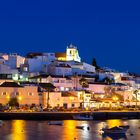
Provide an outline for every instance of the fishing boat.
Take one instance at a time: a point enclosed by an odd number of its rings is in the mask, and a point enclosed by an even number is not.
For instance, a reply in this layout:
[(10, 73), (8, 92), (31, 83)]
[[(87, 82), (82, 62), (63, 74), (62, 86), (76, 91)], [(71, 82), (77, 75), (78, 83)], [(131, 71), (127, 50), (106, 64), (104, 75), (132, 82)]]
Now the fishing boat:
[(77, 129), (84, 129), (84, 126), (76, 126)]
[(76, 126), (77, 129), (85, 129), (90, 130), (90, 127), (89, 126), (85, 127), (87, 126)]
[(120, 127), (114, 126), (116, 127), (108, 128), (107, 127), (102, 129), (102, 130), (104, 133), (105, 134), (125, 134), (126, 132), (129, 128), (128, 126), (118, 126)]
[(63, 122), (61, 121), (49, 121), (48, 124), (51, 125), (63, 125)]
[(126, 139), (127, 139), (126, 134), (120, 133), (122, 134), (114, 133), (106, 133), (108, 134), (104, 133), (102, 135), (103, 139), (109, 139), (107, 137), (111, 138), (113, 140)]
[(73, 115), (73, 119), (76, 120), (93, 120), (93, 116), (90, 114), (75, 114), (77, 115)]

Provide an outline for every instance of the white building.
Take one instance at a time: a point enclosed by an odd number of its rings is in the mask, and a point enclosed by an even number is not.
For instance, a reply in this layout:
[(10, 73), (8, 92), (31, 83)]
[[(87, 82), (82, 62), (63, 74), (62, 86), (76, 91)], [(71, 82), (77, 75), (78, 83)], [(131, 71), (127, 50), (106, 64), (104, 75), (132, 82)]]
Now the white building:
[(20, 68), (20, 65), (23, 64), (24, 64), (25, 59), (26, 58), (16, 54), (11, 54), (9, 55), (8, 56), (8, 60), (5, 61), (5, 64), (9, 66), (9, 67), (13, 69)]
[(67, 47), (66, 52), (66, 61), (74, 61), (81, 62), (81, 59), (78, 52), (77, 47), (71, 44), (69, 44), (71, 45)]
[(49, 64), (56, 59), (55, 57), (55, 53), (30, 53), (32, 54), (28, 54), (28, 58), (27, 58), (26, 62), (29, 66), (29, 72), (35, 72), (46, 71), (47, 73), (47, 68), (48, 64)]

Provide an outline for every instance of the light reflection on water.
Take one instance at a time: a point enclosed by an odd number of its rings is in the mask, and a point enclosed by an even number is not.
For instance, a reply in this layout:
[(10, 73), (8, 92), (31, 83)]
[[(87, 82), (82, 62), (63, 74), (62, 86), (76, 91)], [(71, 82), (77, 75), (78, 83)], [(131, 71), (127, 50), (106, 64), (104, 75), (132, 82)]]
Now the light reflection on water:
[[(50, 126), (47, 121), (30, 121), (18, 120), (8, 121), (4, 121), (4, 125), (0, 128), (0, 140), (49, 140), (74, 140), (75, 137), (76, 139), (77, 140), (139, 140), (140, 138), (140, 128), (139, 130), (140, 125), (140, 121), (138, 120), (125, 120), (113, 119), (115, 120), (99, 121), (80, 121), (68, 120), (64, 121), (64, 125), (62, 126), (56, 126), (52, 125)], [(119, 136), (115, 137), (107, 136), (103, 136), (100, 134), (100, 130), (103, 128), (104, 124), (107, 124), (110, 128), (115, 126), (126, 125), (130, 125), (131, 130), (134, 134), (134, 136), (130, 136), (130, 132), (128, 131), (126, 135), (127, 136)], [(85, 130), (77, 129), (76, 130), (76, 126), (85, 126)], [(90, 128), (90, 130), (87, 130), (87, 126), (91, 127)]]
[(12, 122), (12, 133), (11, 140), (26, 140), (25, 130), (25, 126), (26, 122), (22, 120), (15, 120), (13, 121)]

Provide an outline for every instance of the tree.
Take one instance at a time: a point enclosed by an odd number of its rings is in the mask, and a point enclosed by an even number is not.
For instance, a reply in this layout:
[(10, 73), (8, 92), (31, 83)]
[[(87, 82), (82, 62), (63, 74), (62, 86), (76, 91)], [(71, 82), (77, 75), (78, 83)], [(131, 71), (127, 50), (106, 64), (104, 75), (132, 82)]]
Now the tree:
[(20, 106), (19, 105), (18, 99), (15, 97), (14, 97), (10, 99), (8, 103), (9, 103), (9, 106), (16, 107)]
[(81, 78), (79, 81), (79, 82), (83, 89), (84, 88), (88, 88), (89, 87), (88, 82), (85, 78)]
[(138, 102), (137, 97), (139, 91), (138, 90), (134, 90), (133, 94), (135, 94), (136, 102), (136, 106), (135, 106), (137, 109), (137, 100)]
[(81, 78), (79, 81), (80, 85), (81, 85), (83, 90), (82, 94), (83, 98), (83, 109), (84, 107), (84, 93), (85, 93), (84, 89), (89, 87), (88, 82), (85, 78)]
[[(55, 87), (53, 84), (49, 83), (41, 83), (39, 84), (47, 93), (48, 91), (47, 102), (47, 109), (48, 109), (50, 105), (49, 102), (50, 98), (49, 97), (50, 91), (52, 91)], [(44, 97), (44, 94), (43, 95)]]
[(95, 57), (94, 59), (93, 57), (92, 66), (95, 66), (96, 70), (100, 68), (97, 64)]

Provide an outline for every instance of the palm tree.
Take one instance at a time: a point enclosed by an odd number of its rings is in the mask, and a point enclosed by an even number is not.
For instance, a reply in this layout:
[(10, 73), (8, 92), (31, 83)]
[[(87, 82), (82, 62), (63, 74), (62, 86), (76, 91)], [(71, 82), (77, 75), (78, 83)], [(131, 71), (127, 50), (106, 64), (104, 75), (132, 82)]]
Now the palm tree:
[(88, 88), (89, 87), (88, 82), (85, 78), (81, 78), (79, 81), (79, 82), (82, 87), (83, 93), (82, 91), (83, 95), (82, 94), (83, 97), (83, 109), (84, 107), (84, 94), (85, 88)]
[[(47, 109), (48, 109), (50, 105), (49, 102), (50, 98), (49, 97), (50, 91), (51, 91), (56, 88), (52, 83), (40, 83), (39, 85), (48, 93), (47, 100)], [(43, 95), (44, 97), (44, 94)]]
[(136, 104), (135, 108), (137, 108), (137, 95), (139, 91), (138, 90), (134, 90), (133, 94), (135, 94), (136, 100)]

